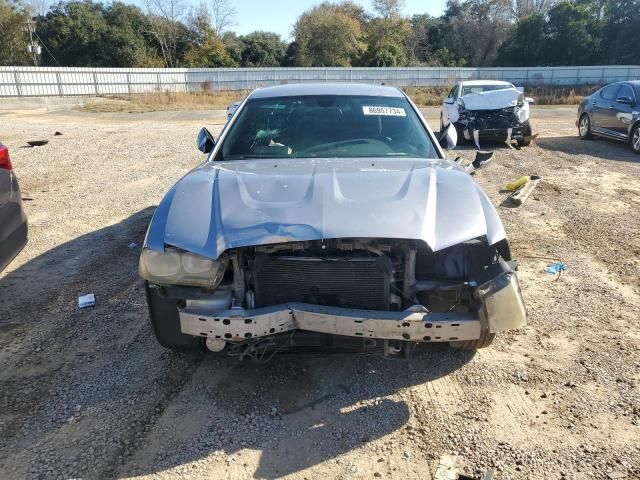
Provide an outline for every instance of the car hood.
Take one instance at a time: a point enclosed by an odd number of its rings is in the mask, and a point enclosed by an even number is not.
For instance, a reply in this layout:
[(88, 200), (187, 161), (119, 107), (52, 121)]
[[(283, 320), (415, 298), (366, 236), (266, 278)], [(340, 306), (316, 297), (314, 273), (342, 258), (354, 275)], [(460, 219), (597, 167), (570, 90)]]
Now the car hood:
[(486, 235), (491, 244), (505, 238), (504, 230), (495, 210), (484, 193), (471, 177), (453, 162), (445, 160), (405, 159), (309, 159), (249, 160), (205, 163), (188, 174), (169, 191), (158, 207), (150, 225), (145, 243), (148, 248), (163, 250), (166, 244), (214, 259), (230, 248), (274, 243), (335, 238), (389, 238), (423, 240), (435, 251), (475, 238)]
[(466, 94), (460, 97), (464, 103), (465, 109), (473, 111), (478, 110), (491, 110), (512, 107), (516, 106), (518, 103), (518, 99), (522, 92), (515, 88), (510, 88), (508, 89), (504, 89), (485, 92), (471, 93)]

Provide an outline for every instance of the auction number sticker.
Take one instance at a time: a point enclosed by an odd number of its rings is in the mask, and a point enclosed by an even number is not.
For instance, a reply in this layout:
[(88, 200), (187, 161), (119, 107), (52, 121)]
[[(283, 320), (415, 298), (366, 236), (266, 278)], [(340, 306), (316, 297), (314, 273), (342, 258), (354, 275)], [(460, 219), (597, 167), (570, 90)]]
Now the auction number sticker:
[(363, 111), (364, 115), (390, 116), (398, 116), (405, 117), (406, 115), (404, 108), (391, 107), (377, 106), (363, 106)]

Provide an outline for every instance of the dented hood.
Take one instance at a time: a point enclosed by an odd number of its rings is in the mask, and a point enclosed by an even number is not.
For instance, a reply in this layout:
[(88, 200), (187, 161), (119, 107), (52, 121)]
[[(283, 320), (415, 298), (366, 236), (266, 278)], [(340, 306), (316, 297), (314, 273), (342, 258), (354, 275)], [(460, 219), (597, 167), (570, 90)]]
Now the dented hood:
[(493, 110), (517, 106), (518, 102), (518, 99), (522, 92), (515, 88), (508, 88), (506, 89), (496, 90), (487, 92), (469, 93), (460, 97), (464, 103), (465, 109), (473, 111), (478, 110)]
[(158, 250), (170, 245), (214, 259), (230, 248), (273, 243), (334, 238), (390, 238), (423, 240), (435, 251), (475, 238), (486, 235), (491, 244), (505, 238), (504, 230), (495, 210), (484, 193), (471, 177), (454, 163), (447, 160), (401, 159), (376, 159), (302, 159), (252, 160), (206, 163), (189, 173), (168, 192), (154, 215), (147, 235), (146, 247)]

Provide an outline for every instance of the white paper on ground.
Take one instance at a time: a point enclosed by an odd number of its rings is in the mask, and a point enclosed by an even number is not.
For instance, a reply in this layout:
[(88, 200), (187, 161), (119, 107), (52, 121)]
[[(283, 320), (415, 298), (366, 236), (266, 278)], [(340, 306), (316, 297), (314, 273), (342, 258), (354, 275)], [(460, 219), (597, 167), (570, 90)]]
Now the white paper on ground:
[(92, 292), (91, 294), (87, 294), (85, 295), (79, 296), (78, 300), (78, 304), (79, 308), (84, 308), (92, 306), (95, 306), (96, 302), (95, 296)]

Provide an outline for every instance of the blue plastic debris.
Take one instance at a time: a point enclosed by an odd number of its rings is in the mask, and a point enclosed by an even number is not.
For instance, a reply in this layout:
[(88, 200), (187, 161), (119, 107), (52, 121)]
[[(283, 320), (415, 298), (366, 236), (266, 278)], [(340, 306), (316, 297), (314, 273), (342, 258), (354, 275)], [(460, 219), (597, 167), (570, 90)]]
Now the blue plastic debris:
[(559, 262), (548, 266), (544, 269), (545, 272), (551, 274), (558, 274), (562, 271), (566, 270), (566, 266), (563, 262)]

